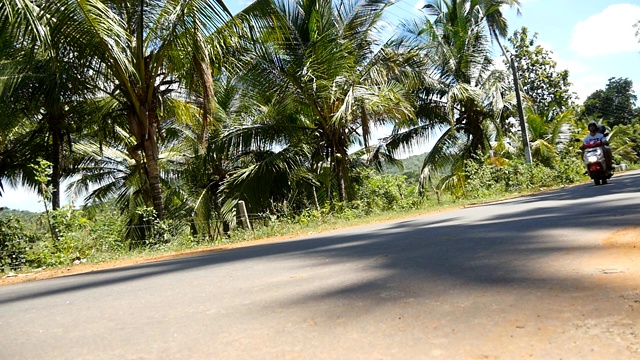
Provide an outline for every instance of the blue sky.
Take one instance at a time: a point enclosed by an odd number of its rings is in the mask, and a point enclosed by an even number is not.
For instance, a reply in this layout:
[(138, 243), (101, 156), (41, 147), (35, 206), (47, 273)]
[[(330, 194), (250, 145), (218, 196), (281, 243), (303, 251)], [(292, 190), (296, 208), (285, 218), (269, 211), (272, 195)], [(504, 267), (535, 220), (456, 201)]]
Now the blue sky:
[[(640, 0), (626, 1), (604, 0), (521, 0), (521, 15), (514, 9), (505, 9), (504, 13), (508, 21), (510, 34), (525, 25), (531, 34), (538, 33), (537, 43), (553, 53), (558, 70), (569, 69), (572, 88), (582, 101), (595, 90), (604, 89), (610, 77), (628, 78), (633, 81), (636, 94), (640, 94), (640, 46), (632, 25), (640, 19)], [(399, 0), (389, 9), (393, 17), (406, 18), (416, 16), (424, 0)]]
[(522, 16), (517, 16), (514, 11), (507, 11), (510, 31), (526, 26), (530, 31), (539, 33), (538, 42), (553, 53), (558, 64), (557, 68), (561, 70), (568, 69), (573, 88), (582, 101), (595, 90), (604, 89), (610, 77), (628, 78), (633, 81), (635, 93), (640, 95), (640, 46), (632, 25), (640, 19), (640, 1), (586, 0), (523, 0), (521, 4)]
[[(602, 0), (521, 0), (521, 13), (519, 17), (514, 9), (505, 9), (510, 32), (524, 26), (528, 27), (530, 33), (538, 32), (538, 43), (552, 52), (560, 70), (568, 69), (570, 73), (570, 80), (573, 84), (572, 90), (583, 100), (592, 92), (605, 87), (609, 78), (614, 77), (628, 78), (633, 81), (636, 95), (640, 95), (640, 46), (631, 25), (640, 19), (640, 0), (626, 1)], [(37, 211), (43, 211), (44, 207), (35, 194), (21, 190), (6, 188), (6, 193), (0, 199), (0, 207), (4, 206), (14, 209)], [(394, 23), (400, 19), (418, 16), (423, 0), (399, 0), (389, 8), (389, 21)], [(245, 0), (229, 0), (225, 2), (231, 11), (236, 13), (252, 2)]]
[[(640, 19), (640, 0), (626, 1), (604, 0), (521, 0), (521, 16), (513, 9), (504, 9), (509, 25), (509, 34), (525, 25), (531, 33), (538, 32), (538, 44), (553, 52), (559, 70), (568, 69), (574, 90), (582, 101), (594, 91), (605, 87), (609, 78), (614, 77), (630, 78), (633, 82), (636, 94), (640, 94), (640, 46), (631, 25)], [(389, 16), (391, 20), (411, 18), (419, 15), (419, 8), (424, 4), (424, 0), (398, 0), (389, 10)], [(252, 1), (244, 0), (226, 2), (230, 10), (235, 13), (247, 6)]]

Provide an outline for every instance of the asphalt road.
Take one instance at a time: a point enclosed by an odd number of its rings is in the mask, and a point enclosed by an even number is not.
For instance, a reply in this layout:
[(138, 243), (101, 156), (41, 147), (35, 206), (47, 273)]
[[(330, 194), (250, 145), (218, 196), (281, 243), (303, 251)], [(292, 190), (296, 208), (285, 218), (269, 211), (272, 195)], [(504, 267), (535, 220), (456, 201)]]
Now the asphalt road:
[(160, 262), (0, 287), (0, 359), (523, 359), (640, 359), (640, 243), (613, 241), (618, 230), (640, 225), (640, 173), (633, 172), (613, 177), (610, 184), (594, 187), (591, 183), (512, 200), (380, 224)]

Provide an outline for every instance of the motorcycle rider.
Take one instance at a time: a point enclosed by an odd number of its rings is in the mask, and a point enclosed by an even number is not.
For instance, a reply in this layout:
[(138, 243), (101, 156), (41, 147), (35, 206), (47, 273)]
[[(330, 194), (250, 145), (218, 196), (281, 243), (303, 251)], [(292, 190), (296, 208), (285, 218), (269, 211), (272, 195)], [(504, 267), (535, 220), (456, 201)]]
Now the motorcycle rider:
[(580, 148), (580, 149), (584, 151), (586, 145), (594, 144), (599, 141), (603, 144), (603, 148), (606, 166), (609, 173), (608, 175), (609, 179), (612, 175), (612, 153), (609, 147), (608, 148), (609, 143), (604, 134), (604, 131), (598, 132), (599, 126), (595, 121), (591, 121), (588, 125), (589, 134), (584, 138), (583, 143)]

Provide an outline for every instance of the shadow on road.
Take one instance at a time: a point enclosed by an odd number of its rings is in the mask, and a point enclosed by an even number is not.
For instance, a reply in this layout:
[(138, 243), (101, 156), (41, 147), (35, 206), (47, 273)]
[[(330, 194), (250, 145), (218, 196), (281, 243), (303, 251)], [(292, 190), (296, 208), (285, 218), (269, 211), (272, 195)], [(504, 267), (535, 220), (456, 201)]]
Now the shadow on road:
[[(598, 187), (586, 184), (492, 204), (356, 229), (345, 230), (277, 243), (272, 243), (157, 262), (4, 287), (0, 289), (0, 304), (80, 291), (195, 269), (211, 272), (215, 277), (217, 266), (250, 259), (264, 259), (275, 262), (293, 258), (301, 258), (314, 266), (326, 266), (357, 261), (383, 275), (302, 299), (290, 299), (291, 303), (313, 301), (328, 297), (345, 296), (366, 298), (382, 289), (400, 288), (409, 282), (425, 284), (410, 290), (414, 296), (428, 295), (423, 290), (437, 281), (477, 286), (512, 286), (534, 288), (557, 286), (581, 287), (581, 279), (531, 272), (530, 264), (553, 255), (583, 256), (599, 249), (598, 244), (575, 241), (581, 230), (594, 228), (610, 230), (640, 224), (640, 201), (637, 196), (640, 174), (634, 173), (613, 178), (611, 184)], [(557, 232), (567, 236), (549, 237), (550, 232)], [(31, 291), (15, 291), (20, 287)]]

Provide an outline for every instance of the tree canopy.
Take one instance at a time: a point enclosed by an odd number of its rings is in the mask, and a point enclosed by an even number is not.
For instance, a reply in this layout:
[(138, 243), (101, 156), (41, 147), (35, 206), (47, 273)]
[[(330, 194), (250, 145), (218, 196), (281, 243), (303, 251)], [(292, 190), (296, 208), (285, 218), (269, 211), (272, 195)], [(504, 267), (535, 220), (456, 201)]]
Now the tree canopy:
[(584, 102), (583, 117), (601, 118), (605, 120), (609, 126), (624, 125), (630, 125), (637, 117), (634, 110), (637, 97), (633, 89), (633, 82), (627, 78), (610, 78), (604, 90), (600, 89), (590, 94)]
[(508, 40), (512, 47), (513, 57), (519, 71), (519, 78), (521, 85), (531, 107), (535, 108), (535, 112), (549, 118), (568, 110), (574, 103), (576, 95), (570, 91), (569, 70), (556, 70), (557, 63), (553, 58), (552, 53), (536, 43), (538, 34), (534, 33), (531, 37), (527, 27), (516, 30)]
[[(508, 36), (505, 5), (520, 11), (518, 0), (428, 0), (421, 18), (403, 23), (396, 36), (389, 38), (384, 17), (393, 0), (257, 0), (232, 18), (222, 0), (58, 0), (0, 0), (0, 192), (6, 182), (53, 189), (59, 197), (62, 180), (73, 179), (73, 189), (92, 204), (110, 202), (126, 217), (127, 238), (148, 239), (151, 228), (173, 221), (188, 221), (191, 234), (205, 237), (223, 235), (236, 220), (236, 205), (242, 200), (255, 215), (286, 211), (302, 213), (311, 208), (338, 208), (357, 201), (358, 187), (385, 163), (397, 164), (400, 152), (431, 141), (435, 146), (421, 161), (422, 186), (433, 177), (438, 188), (461, 192), (469, 175), (464, 166), (471, 160), (505, 164), (521, 150), (509, 142), (515, 135), (508, 123), (515, 103), (511, 75), (494, 64), (493, 43)], [(530, 126), (538, 161), (550, 166), (557, 160), (557, 138), (568, 120), (575, 96), (569, 91), (568, 70), (558, 71), (551, 53), (536, 44), (536, 37), (523, 27), (509, 38), (530, 107)], [(592, 95), (585, 104), (584, 116), (602, 116), (613, 125), (630, 123), (635, 99), (629, 79), (611, 79), (606, 89)], [(46, 162), (53, 167), (44, 182), (33, 173), (34, 165)], [(373, 133), (378, 126), (393, 129), (388, 138), (375, 139)], [(52, 198), (53, 208), (60, 207), (59, 199)]]

